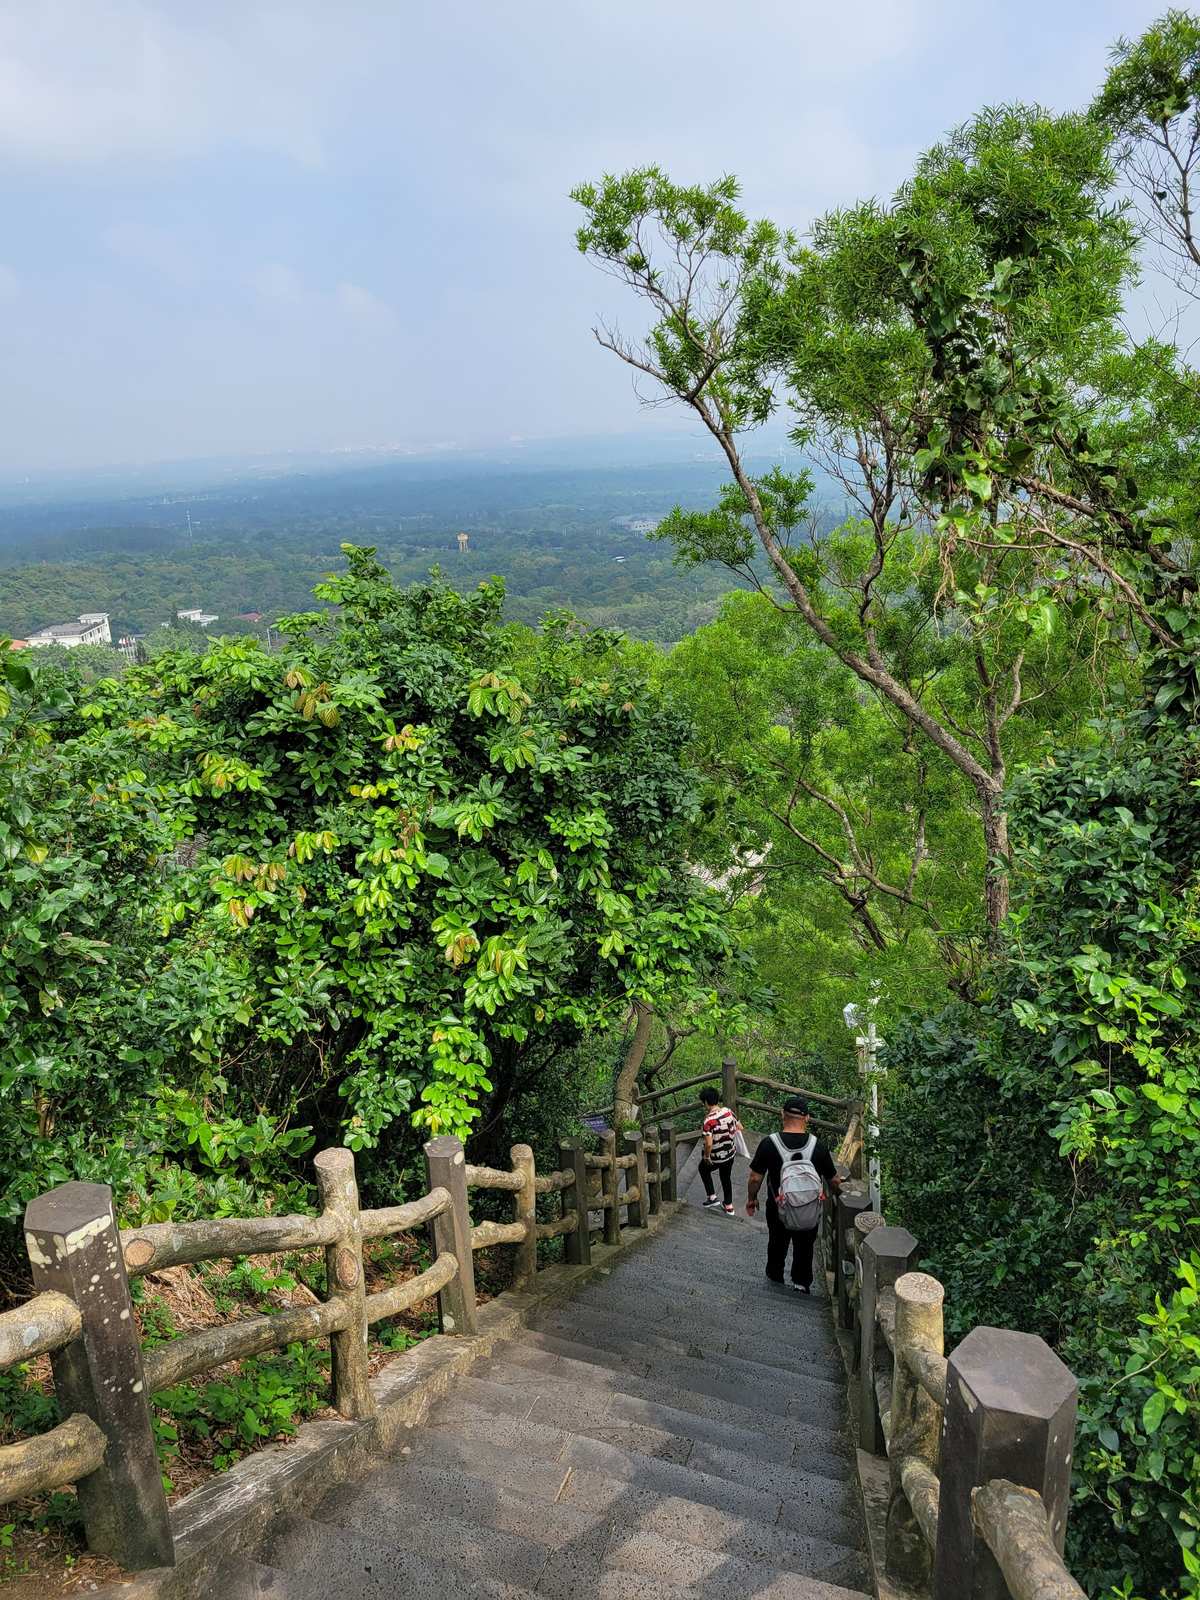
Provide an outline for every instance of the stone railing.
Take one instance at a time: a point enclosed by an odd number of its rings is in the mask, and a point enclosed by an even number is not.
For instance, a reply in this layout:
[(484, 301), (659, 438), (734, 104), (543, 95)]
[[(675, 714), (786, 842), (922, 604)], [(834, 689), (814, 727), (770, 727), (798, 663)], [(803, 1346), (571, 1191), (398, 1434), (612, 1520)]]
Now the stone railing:
[[(67, 1183), (37, 1198), (27, 1208), (24, 1228), (36, 1295), (0, 1317), (0, 1369), (49, 1352), (62, 1422), (44, 1434), (0, 1447), (0, 1502), (76, 1484), (89, 1549), (110, 1556), (129, 1571), (172, 1565), (176, 1557), (148, 1403), (152, 1394), (229, 1362), (303, 1340), (331, 1339), (333, 1405), (345, 1419), (369, 1419), (376, 1409), (368, 1370), (368, 1328), (436, 1296), (442, 1333), (469, 1336), (477, 1332), (474, 1251), (502, 1244), (514, 1247), (516, 1286), (528, 1285), (538, 1270), (538, 1241), (562, 1236), (568, 1264), (591, 1262), (591, 1212), (602, 1212), (605, 1242), (619, 1243), (622, 1210), (629, 1228), (641, 1228), (675, 1195), (675, 1135), (664, 1129), (659, 1138), (606, 1135), (596, 1156), (575, 1139), (560, 1145), (558, 1170), (539, 1174), (529, 1145), (513, 1146), (510, 1170), (467, 1164), (460, 1140), (442, 1136), (425, 1145), (428, 1191), (411, 1202), (377, 1209), (360, 1209), (353, 1153), (343, 1148), (324, 1149), (315, 1159), (319, 1214), (158, 1224), (120, 1231), (110, 1190), (101, 1184)], [(240, 1319), (143, 1348), (129, 1291), (131, 1279), (180, 1264), (323, 1249), (327, 1292), (318, 1304)], [(363, 1242), (427, 1229), (432, 1264), (415, 1276), (368, 1294), (363, 1263)], [(513, 1219), (472, 1223), (470, 1190), (511, 1192)], [(560, 1195), (558, 1217), (537, 1221), (538, 1195)]]
[(1069, 1499), (1077, 1388), (1074, 1377), (1041, 1338), (1010, 1330), (976, 1326), (946, 1358), (943, 1337), (943, 1285), (917, 1269), (918, 1242), (906, 1229), (889, 1225), (871, 1210), (863, 1185), (851, 1181), (826, 1211), (826, 1260), (835, 1278), (837, 1317), (842, 1330), (853, 1331), (854, 1388), (860, 1447), (888, 1462), (887, 1509), (883, 1562), (888, 1580), (920, 1593), (931, 1587), (934, 1600), (1085, 1600), (1084, 1592), (1065, 1568), (1062, 1556)]

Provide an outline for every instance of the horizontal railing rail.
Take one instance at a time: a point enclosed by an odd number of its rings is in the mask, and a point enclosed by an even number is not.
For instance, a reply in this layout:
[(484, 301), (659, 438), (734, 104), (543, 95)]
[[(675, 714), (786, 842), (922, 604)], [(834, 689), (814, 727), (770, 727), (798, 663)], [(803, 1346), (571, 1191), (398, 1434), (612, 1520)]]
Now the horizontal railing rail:
[[(1008, 1595), (1014, 1600), (1085, 1600), (1063, 1559), (1076, 1400), (1075, 1378), (1040, 1338), (1010, 1330), (975, 1327), (947, 1358), (943, 1346), (943, 1288), (936, 1278), (916, 1270), (918, 1240), (870, 1209), (865, 1185), (850, 1179), (826, 1209), (826, 1264), (833, 1276), (839, 1323), (854, 1337), (859, 1446), (888, 1460), (889, 1491), (884, 1554), (886, 1576), (895, 1584), (919, 1592), (931, 1587), (934, 1600), (955, 1600), (971, 1594)], [(853, 1153), (856, 1129), (850, 1128), (837, 1154), (840, 1162)]]
[[(538, 1173), (530, 1147), (515, 1145), (509, 1169), (467, 1163), (459, 1140), (439, 1137), (426, 1146), (427, 1193), (400, 1205), (360, 1209), (353, 1153), (340, 1147), (320, 1152), (314, 1161), (321, 1209), (317, 1214), (156, 1224), (117, 1230), (110, 1191), (102, 1185), (68, 1183), (31, 1203), (26, 1215), (26, 1239), (37, 1294), (24, 1304), (0, 1315), (0, 1369), (49, 1353), (63, 1421), (43, 1434), (0, 1447), (0, 1502), (76, 1484), (90, 1548), (113, 1557), (130, 1570), (173, 1563), (173, 1543), (151, 1425), (150, 1396), (221, 1366), (297, 1342), (330, 1339), (333, 1406), (347, 1419), (370, 1417), (375, 1409), (367, 1363), (367, 1329), (436, 1297), (442, 1332), (468, 1336), (477, 1331), (474, 1252), (506, 1245), (516, 1251), (514, 1281), (519, 1287), (536, 1274), (538, 1242), (561, 1238), (568, 1263), (589, 1263), (594, 1215), (607, 1243), (620, 1243), (622, 1224), (637, 1229), (675, 1195), (676, 1134), (665, 1126), (652, 1137), (631, 1133), (602, 1137), (602, 1155), (589, 1153), (577, 1139), (562, 1142), (555, 1169)], [(249, 1316), (142, 1347), (130, 1296), (130, 1280), (174, 1266), (316, 1250), (325, 1253), (325, 1297), (317, 1303)], [(363, 1242), (405, 1235), (428, 1236), (431, 1263), (415, 1275), (367, 1293)], [(512, 1219), (471, 1221), (471, 1190), (512, 1194)], [(537, 1218), (537, 1199), (556, 1195), (559, 1215)]]

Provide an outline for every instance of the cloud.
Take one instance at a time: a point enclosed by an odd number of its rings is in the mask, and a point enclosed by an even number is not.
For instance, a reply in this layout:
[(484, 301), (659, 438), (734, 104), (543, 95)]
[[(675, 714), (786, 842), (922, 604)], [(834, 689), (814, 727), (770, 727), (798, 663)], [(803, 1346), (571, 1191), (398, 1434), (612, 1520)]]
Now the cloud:
[(381, 333), (395, 331), (400, 323), (394, 309), (363, 286), (345, 280), (337, 286), (334, 297), (337, 305), (349, 322), (363, 331)]
[(39, 5), (0, 7), (0, 149), (7, 160), (92, 165), (131, 153), (155, 162), (231, 145), (271, 151), (312, 166), (324, 160), (318, 113), (321, 64), (328, 59), (300, 7), (293, 16), (252, 2), (242, 7), (216, 3), (180, 12), (189, 21), (178, 20), (165, 8), (132, 0), (107, 0), (101, 5), (81, 7), (76, 0), (39, 0)]
[(309, 298), (299, 274), (292, 267), (279, 263), (266, 263), (255, 270), (251, 278), (252, 285), (263, 298), (280, 307), (299, 308), (304, 307)]
[(331, 291), (323, 290), (307, 282), (294, 267), (273, 261), (262, 265), (251, 274), (251, 285), (258, 294), (280, 313), (299, 314), (311, 332), (331, 325), (336, 330), (378, 334), (394, 333), (401, 327), (396, 311), (385, 301), (363, 285), (347, 280), (340, 280)]

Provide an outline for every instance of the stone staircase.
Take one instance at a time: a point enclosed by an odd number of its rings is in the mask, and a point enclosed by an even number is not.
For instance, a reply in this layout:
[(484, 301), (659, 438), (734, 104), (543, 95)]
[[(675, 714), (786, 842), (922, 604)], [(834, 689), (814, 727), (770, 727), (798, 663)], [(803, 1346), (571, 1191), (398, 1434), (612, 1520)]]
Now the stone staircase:
[[(677, 1600), (751, 1595), (759, 1600), (863, 1600), (869, 1587), (846, 1412), (844, 1372), (822, 1281), (807, 1298), (765, 1282), (763, 1223), (702, 1210), (694, 1156), (680, 1177), (685, 1209), (648, 1243), (567, 1301), (538, 1313), (533, 1324), (472, 1368), (396, 1451), (365, 1477), (333, 1487), (309, 1517), (286, 1517), (271, 1526), (253, 1560), (229, 1559), (214, 1590), (225, 1600), (419, 1600), (426, 1596), (624, 1600)], [(745, 1163), (740, 1161), (734, 1200), (745, 1197)]]

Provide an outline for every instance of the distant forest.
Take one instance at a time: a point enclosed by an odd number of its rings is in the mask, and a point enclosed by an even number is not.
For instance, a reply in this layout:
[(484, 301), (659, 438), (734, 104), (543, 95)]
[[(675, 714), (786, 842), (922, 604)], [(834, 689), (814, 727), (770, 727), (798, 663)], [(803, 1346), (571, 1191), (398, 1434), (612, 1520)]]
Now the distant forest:
[[(551, 608), (566, 606), (591, 625), (620, 627), (634, 637), (670, 645), (712, 619), (733, 581), (724, 569), (713, 567), (685, 573), (673, 568), (671, 549), (621, 525), (624, 519), (658, 519), (678, 504), (690, 508), (710, 504), (723, 475), (715, 462), (579, 471), (469, 470), (436, 479), (391, 466), (246, 483), (180, 495), (50, 503), (0, 509), (0, 631), (15, 637), (93, 609), (110, 613), (114, 633), (147, 633), (192, 606), (219, 614), (213, 632), (257, 631), (235, 621), (239, 614), (260, 611), (266, 620), (312, 607), (312, 586), (339, 561), (342, 541), (372, 544), (400, 583), (421, 579), (438, 564), (462, 591), (497, 573), (507, 584), (506, 616), (534, 624)], [(469, 551), (460, 555), (455, 537), (460, 529), (469, 533)]]

